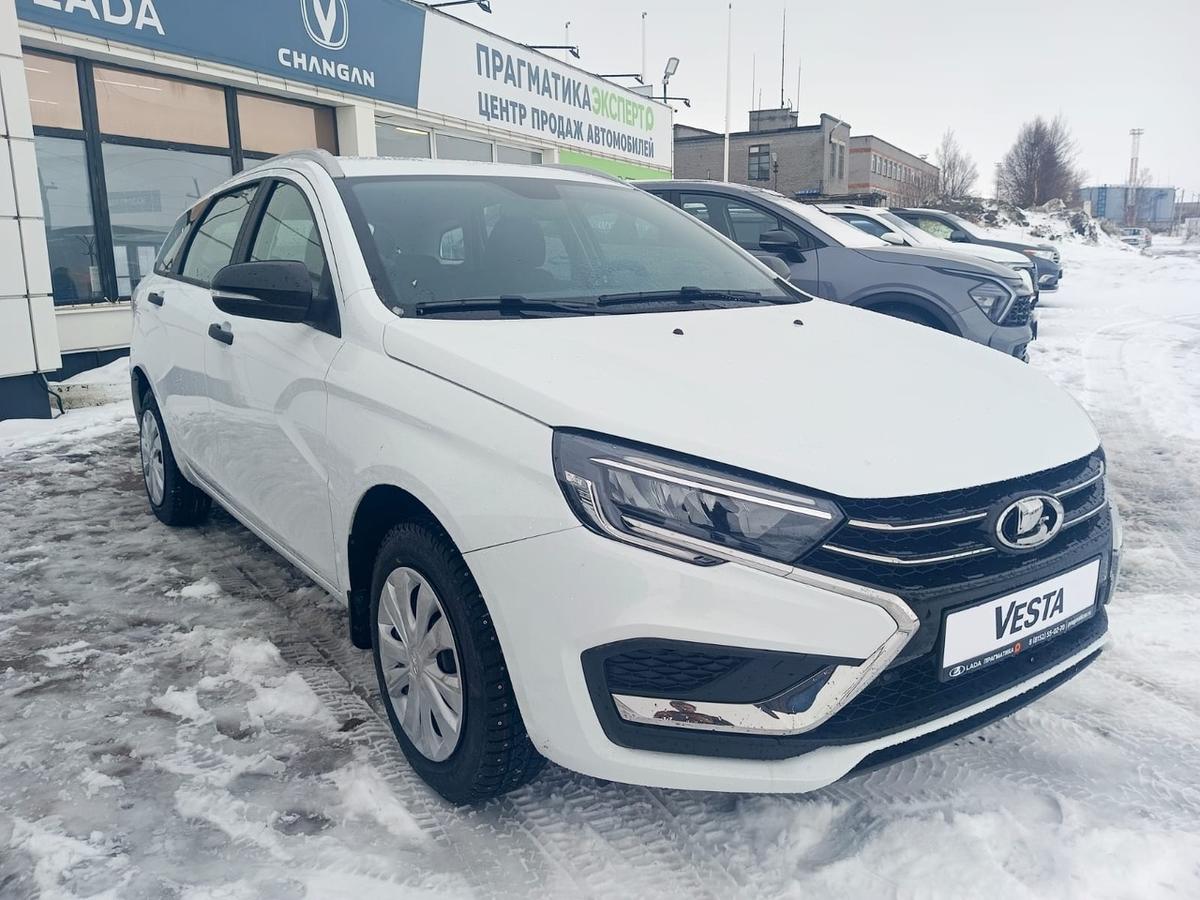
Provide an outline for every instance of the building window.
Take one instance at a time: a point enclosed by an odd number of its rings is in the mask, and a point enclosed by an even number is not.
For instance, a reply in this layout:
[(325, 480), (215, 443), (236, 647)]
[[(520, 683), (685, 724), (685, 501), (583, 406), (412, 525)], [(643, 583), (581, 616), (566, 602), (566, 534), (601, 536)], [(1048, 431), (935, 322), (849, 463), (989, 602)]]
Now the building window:
[(447, 159), (481, 161), (493, 161), (491, 142), (477, 140), (445, 134), (436, 134), (437, 155), (439, 159)]
[(540, 165), (542, 161), (542, 152), (496, 144), (496, 158), (498, 162), (531, 165)]
[(76, 65), (73, 61), (26, 52), (23, 57), (33, 124), (38, 126), (78, 130), (83, 128)]
[(93, 216), (84, 140), (39, 135), (34, 139), (50, 265), (54, 303), (61, 304), (101, 301), (103, 297), (96, 229)]
[(233, 174), (229, 155), (193, 152), (106, 143), (102, 149), (118, 298), (128, 298), (142, 277), (150, 273), (159, 249), (181, 211), (192, 205), (208, 191)]
[(770, 144), (758, 144), (749, 146), (748, 161), (748, 181), (770, 181), (771, 153)]
[(334, 111), (330, 108), (289, 102), (256, 95), (239, 93), (237, 97), (238, 120), (242, 147), (246, 152), (272, 155), (299, 149), (320, 148), (336, 154), (338, 149)]
[(838, 145), (830, 143), (830, 154), (829, 175), (830, 179), (836, 177), (837, 155), (837, 149)]
[(398, 125), (377, 120), (376, 129), (377, 151), (380, 156), (414, 158), (430, 158), (431, 154), (430, 132)]
[(838, 178), (845, 180), (845, 168), (846, 148), (846, 144), (837, 144), (838, 156)]
[(100, 132), (107, 135), (134, 137), (147, 140), (227, 148), (230, 144), (225, 94), (222, 89), (151, 75), (96, 66), (93, 72)]

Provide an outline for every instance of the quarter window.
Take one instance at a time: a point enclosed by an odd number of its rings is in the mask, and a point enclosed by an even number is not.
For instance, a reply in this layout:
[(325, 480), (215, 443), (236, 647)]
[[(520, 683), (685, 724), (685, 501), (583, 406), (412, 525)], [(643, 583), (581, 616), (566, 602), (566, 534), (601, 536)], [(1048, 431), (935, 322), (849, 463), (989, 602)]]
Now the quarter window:
[(182, 274), (186, 277), (205, 284), (209, 284), (218, 271), (230, 263), (234, 247), (256, 190), (256, 185), (219, 197), (211, 206), (195, 232), (184, 263)]

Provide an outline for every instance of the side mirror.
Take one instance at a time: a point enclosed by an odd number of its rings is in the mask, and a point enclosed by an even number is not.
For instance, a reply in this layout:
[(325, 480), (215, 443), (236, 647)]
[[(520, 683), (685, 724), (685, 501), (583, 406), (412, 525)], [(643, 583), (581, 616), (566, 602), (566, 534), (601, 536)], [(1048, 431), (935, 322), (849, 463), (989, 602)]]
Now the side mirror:
[(968, 242), (968, 236), (964, 231), (957, 229), (951, 231), (948, 239), (952, 242)]
[(785, 230), (773, 230), (760, 234), (759, 248), (768, 253), (779, 254), (792, 259), (803, 260), (803, 255), (800, 250), (799, 238), (793, 233)]
[(889, 244), (895, 246), (906, 246), (906, 242), (902, 236), (894, 232), (886, 232), (880, 235), (880, 239)]
[(302, 322), (309, 318), (313, 303), (313, 290), (312, 279), (305, 264), (297, 261), (265, 261), (234, 264), (224, 267), (214, 277), (211, 288), (214, 303), (220, 310), (236, 316), (282, 322)]
[(787, 263), (777, 255), (766, 253), (754, 253), (756, 259), (768, 267), (773, 273), (782, 278), (789, 279), (791, 275), (791, 270)]

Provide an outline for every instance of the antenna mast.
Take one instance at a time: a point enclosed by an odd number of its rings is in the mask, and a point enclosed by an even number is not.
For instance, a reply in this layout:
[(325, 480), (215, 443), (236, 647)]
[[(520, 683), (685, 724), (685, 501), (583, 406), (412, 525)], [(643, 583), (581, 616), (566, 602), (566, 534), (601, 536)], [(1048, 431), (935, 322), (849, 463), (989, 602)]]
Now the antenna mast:
[(786, 56), (786, 0), (785, 0), (782, 18), (781, 45), (781, 70), (780, 93), (780, 107), (781, 109), (785, 106), (784, 95), (785, 64)]

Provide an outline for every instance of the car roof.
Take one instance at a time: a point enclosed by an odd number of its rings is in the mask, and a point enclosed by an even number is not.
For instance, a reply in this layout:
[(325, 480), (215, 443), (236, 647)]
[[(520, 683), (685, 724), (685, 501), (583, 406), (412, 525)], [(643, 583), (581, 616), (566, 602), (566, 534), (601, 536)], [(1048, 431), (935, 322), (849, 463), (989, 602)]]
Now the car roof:
[(639, 180), (630, 182), (638, 187), (649, 190), (658, 189), (690, 189), (704, 191), (716, 191), (779, 199), (788, 199), (786, 195), (769, 189), (753, 186), (707, 179), (664, 179), (662, 180)]
[(536, 165), (458, 160), (437, 160), (424, 158), (335, 156), (323, 150), (302, 150), (282, 154), (263, 161), (259, 166), (301, 169), (320, 168), (333, 178), (349, 178), (397, 175), (465, 177), (470, 176), (488, 176), (613, 184), (625, 184), (622, 180), (601, 172), (574, 166)]

